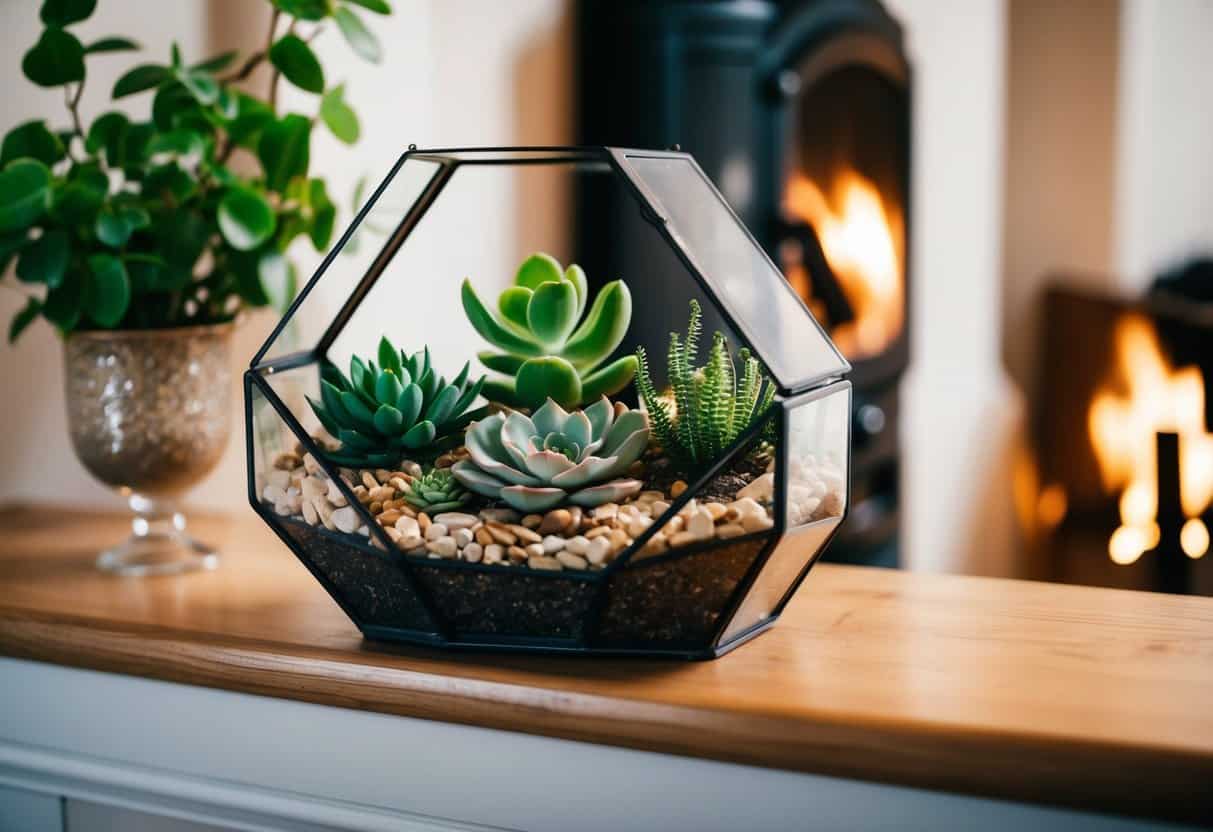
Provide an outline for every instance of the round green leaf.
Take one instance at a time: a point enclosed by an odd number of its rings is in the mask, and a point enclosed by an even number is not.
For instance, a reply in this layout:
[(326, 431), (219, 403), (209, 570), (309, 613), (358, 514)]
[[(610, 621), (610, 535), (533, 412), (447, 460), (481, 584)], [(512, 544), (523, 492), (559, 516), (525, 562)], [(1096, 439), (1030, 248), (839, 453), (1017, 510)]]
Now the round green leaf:
[(581, 403), (581, 381), (575, 368), (568, 362), (556, 356), (544, 356), (526, 361), (519, 369), (515, 379), (515, 392), (520, 402), (525, 406), (533, 408), (541, 406), (549, 396), (564, 408), (573, 408)]
[(90, 319), (102, 327), (111, 328), (119, 324), (124, 317), (130, 304), (130, 281), (122, 261), (117, 257), (106, 254), (99, 254), (88, 257), (90, 279), (86, 293), (86, 311)]
[(101, 39), (85, 47), (84, 50), (85, 54), (90, 54), (123, 51), (132, 51), (140, 49), (139, 44), (129, 39), (121, 37), (110, 37)]
[(552, 256), (545, 253), (536, 253), (527, 258), (520, 266), (516, 274), (514, 282), (516, 286), (523, 286), (533, 290), (538, 288), (542, 283), (552, 281), (560, 282), (562, 278), (562, 271), (559, 263)]
[(198, 71), (181, 73), (180, 80), (196, 100), (205, 105), (211, 105), (217, 101), (219, 94), (219, 86), (215, 79), (206, 72)]
[(47, 128), (44, 121), (37, 120), (24, 123), (13, 129), (6, 135), (0, 148), (0, 167), (17, 158), (32, 158), (50, 166), (64, 158), (65, 150), (63, 142)]
[(22, 70), (27, 77), (36, 84), (46, 87), (52, 87), (83, 80), (85, 75), (83, 46), (74, 36), (59, 28), (52, 26), (44, 30), (39, 40), (25, 55), (22, 62)]
[(129, 223), (126, 215), (110, 208), (101, 211), (98, 215), (94, 224), (94, 230), (98, 240), (104, 244), (113, 248), (120, 248), (125, 245), (134, 229)]
[(522, 286), (512, 286), (505, 289), (498, 297), (498, 308), (504, 321), (515, 326), (521, 333), (527, 333), (529, 329), (527, 318), (527, 309), (534, 292), (530, 289)]
[(237, 50), (231, 50), (219, 54), (191, 66), (191, 70), (211, 73), (215, 72), (219, 72), (227, 68), (236, 58), (239, 54)]
[(197, 183), (193, 177), (174, 161), (152, 169), (143, 180), (143, 193), (146, 197), (163, 201), (167, 203), (182, 202), (196, 191)]
[(158, 86), (172, 77), (170, 70), (162, 65), (146, 64), (137, 66), (123, 75), (115, 84), (111, 96), (116, 99), (138, 93)]
[(126, 115), (118, 112), (108, 112), (98, 117), (89, 128), (85, 143), (86, 149), (91, 153), (96, 153), (105, 147), (110, 157), (111, 164), (115, 164), (114, 157), (120, 149), (120, 135), (129, 125), (129, 120)]
[(96, 5), (96, 0), (44, 0), (39, 16), (44, 24), (56, 26), (64, 26), (85, 20), (93, 13)]
[(146, 149), (149, 155), (164, 153), (179, 155), (202, 154), (205, 149), (205, 143), (202, 135), (192, 130), (180, 128), (164, 133), (157, 133), (152, 135)]
[(70, 245), (67, 233), (61, 230), (50, 230), (24, 248), (19, 259), (16, 272), (19, 279), (28, 283), (42, 283), (53, 289), (61, 285), (70, 259)]
[(566, 281), (542, 283), (534, 292), (527, 307), (527, 322), (531, 331), (546, 344), (555, 347), (562, 346), (577, 322), (576, 315), (578, 302), (576, 291), (572, 283)]
[(249, 251), (257, 247), (273, 234), (276, 224), (276, 219), (272, 207), (260, 193), (246, 187), (234, 187), (229, 189), (220, 202), (217, 215), (219, 228), (227, 242), (239, 251)]
[(31, 159), (18, 159), (8, 164), (0, 174), (0, 233), (24, 229), (41, 217), (50, 206), (51, 192), (51, 178), (49, 169), (41, 162)]
[(266, 184), (269, 189), (280, 192), (286, 188), (292, 178), (306, 173), (308, 168), (311, 121), (305, 117), (295, 114), (288, 114), (282, 120), (269, 123), (263, 128), (258, 145), (258, 155), (266, 175)]
[(347, 42), (356, 54), (373, 63), (379, 63), (382, 57), (382, 51), (379, 41), (358, 16), (347, 7), (343, 6), (337, 8), (333, 15), (340, 31)]
[(132, 292), (136, 294), (170, 290), (162, 285), (162, 276), (167, 270), (167, 264), (160, 258), (154, 255), (142, 254), (127, 254), (123, 259), (131, 284)]
[(352, 4), (360, 6), (378, 14), (385, 15), (391, 14), (391, 6), (384, 0), (347, 0)]
[(338, 139), (348, 144), (353, 144), (358, 140), (360, 133), (360, 126), (356, 115), (344, 100), (344, 85), (339, 85), (326, 93), (323, 97), (320, 106), (320, 115), (325, 124)]
[(313, 213), (313, 220), (310, 236), (316, 251), (327, 251), (333, 233), (336, 216), (336, 208), (327, 195), (325, 183), (322, 179), (312, 179), (309, 184), (311, 209)]
[(332, 14), (332, 0), (273, 0), (274, 5), (287, 14), (302, 20), (320, 20)]
[(319, 61), (308, 44), (296, 35), (287, 34), (274, 43), (270, 50), (270, 60), (282, 73), (287, 80), (304, 90), (315, 93), (322, 93), (325, 87), (323, 70)]
[(43, 308), (43, 315), (65, 333), (75, 328), (80, 319), (83, 309), (85, 290), (85, 275), (79, 268), (69, 268), (60, 286), (48, 292)]

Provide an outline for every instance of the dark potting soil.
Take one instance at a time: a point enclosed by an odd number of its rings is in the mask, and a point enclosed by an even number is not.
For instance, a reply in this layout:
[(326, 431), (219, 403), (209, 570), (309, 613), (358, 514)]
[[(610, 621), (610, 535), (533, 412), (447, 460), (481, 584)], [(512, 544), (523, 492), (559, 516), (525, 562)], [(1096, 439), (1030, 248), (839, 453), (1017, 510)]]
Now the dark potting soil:
[(641, 562), (612, 574), (608, 583), (606, 604), (601, 617), (596, 642), (606, 646), (632, 644), (639, 642), (666, 643), (707, 647), (734, 592), (770, 539), (770, 534), (729, 543), (720, 543), (695, 553)]
[(434, 633), (438, 630), (401, 568), (388, 560), (388, 556), (364, 549), (363, 545), (344, 542), (326, 531), (312, 527), (300, 521), (278, 518), (282, 528), (301, 550), (306, 561), (334, 587), (341, 601), (360, 623)]
[[(751, 451), (736, 457), (730, 465), (711, 479), (695, 496), (700, 502), (711, 501), (728, 503), (736, 499), (736, 493), (766, 471), (770, 458), (769, 454), (752, 448)], [(677, 471), (669, 457), (655, 456), (646, 460), (645, 488), (662, 491), (668, 495), (673, 483), (680, 479), (694, 486), (694, 476)]]
[(491, 571), (452, 569), (412, 562), (413, 570), (429, 591), (439, 612), (459, 635), (493, 635), (577, 639), (581, 637), (591, 603), (601, 583), (526, 572), (524, 567), (504, 567)]

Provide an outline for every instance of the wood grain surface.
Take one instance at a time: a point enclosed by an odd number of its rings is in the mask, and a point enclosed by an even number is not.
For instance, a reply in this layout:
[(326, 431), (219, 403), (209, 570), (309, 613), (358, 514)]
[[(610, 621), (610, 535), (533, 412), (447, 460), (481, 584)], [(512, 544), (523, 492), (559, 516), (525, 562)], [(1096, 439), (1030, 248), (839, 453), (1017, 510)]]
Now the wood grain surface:
[(122, 516), (18, 505), (0, 511), (0, 654), (284, 698), (685, 755), (1020, 800), (1199, 822), (1213, 820), (1213, 599), (824, 565), (816, 567), (775, 628), (720, 660), (705, 663), (445, 654), (367, 642), (300, 564), (253, 516), (196, 520), (197, 534), (221, 547), (225, 558), (218, 572), (175, 578), (129, 579), (101, 575), (91, 566), (96, 550), (124, 535)]

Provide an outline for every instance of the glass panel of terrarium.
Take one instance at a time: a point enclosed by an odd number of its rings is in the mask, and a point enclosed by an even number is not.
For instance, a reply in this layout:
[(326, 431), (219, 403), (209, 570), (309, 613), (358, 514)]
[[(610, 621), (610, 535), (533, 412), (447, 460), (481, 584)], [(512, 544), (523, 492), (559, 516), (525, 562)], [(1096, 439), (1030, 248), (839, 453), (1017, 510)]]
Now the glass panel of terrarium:
[(641, 153), (630, 153), (625, 159), (650, 197), (658, 202), (667, 219), (669, 231), (701, 271), (705, 281), (724, 306), (737, 328), (747, 336), (783, 390), (796, 391), (844, 372), (850, 368), (791, 287), (734, 214), (719, 193), (690, 157), (674, 155), (647, 156)]
[[(315, 349), (326, 328), (353, 293), (399, 225), (433, 180), (441, 167), (437, 162), (406, 157), (396, 164), (380, 187), (371, 192), (344, 234), (338, 237), (311, 279), (302, 288), (296, 301), (254, 359), (254, 365), (268, 362), (296, 352)], [(298, 275), (301, 283), (306, 276)]]
[[(400, 631), (406, 637), (438, 638), (439, 632), (403, 565), (403, 556), (361, 530), (370, 531), (364, 517), (353, 509), (348, 492), (335, 486), (321, 467), (305, 457), (298, 437), (256, 384), (250, 386), (252, 465), (250, 473), (257, 498), (257, 510), (358, 626)], [(315, 387), (317, 372), (315, 366), (304, 366), (266, 376), (276, 397), (284, 404), (300, 400)]]
[[(500, 295), (512, 285), (523, 261), (539, 251), (552, 256), (565, 269), (576, 263), (584, 271), (589, 291), (577, 326), (589, 319), (596, 300), (610, 282), (623, 281), (631, 300), (631, 320), (617, 348), (591, 369), (601, 369), (634, 353), (638, 345), (646, 348), (657, 389), (665, 389), (667, 348), (671, 331), (686, 332), (691, 299), (700, 302), (702, 319), (701, 357), (706, 353), (714, 332), (721, 331), (734, 351), (747, 344), (726, 324), (722, 314), (660, 232), (645, 215), (627, 183), (612, 167), (598, 160), (558, 160), (543, 164), (461, 164), (456, 168), (429, 209), (398, 250), (335, 339), (327, 355), (341, 370), (347, 370), (352, 356), (374, 359), (382, 335), (409, 354), (429, 347), (432, 363), (449, 381), (469, 362), (473, 378), (485, 373), (493, 381), (510, 381), (510, 377), (487, 367), (479, 356), (504, 352), (487, 341), (469, 321), (461, 288), (465, 278), (486, 310), (500, 319)], [(609, 215), (595, 220), (593, 231), (577, 233), (572, 208), (575, 195), (589, 192), (614, 207)], [(635, 389), (626, 384), (611, 396), (635, 405)], [(594, 244), (583, 245), (589, 232)], [(621, 254), (619, 240), (628, 241)]]
[(805, 571), (817, 558), (844, 515), (847, 501), (850, 439), (849, 434), (851, 385), (841, 382), (828, 388), (782, 403), (785, 410), (784, 444), (777, 455), (783, 466), (769, 482), (776, 500), (782, 500), (786, 532), (764, 562), (720, 640), (723, 645), (742, 632), (776, 614)]

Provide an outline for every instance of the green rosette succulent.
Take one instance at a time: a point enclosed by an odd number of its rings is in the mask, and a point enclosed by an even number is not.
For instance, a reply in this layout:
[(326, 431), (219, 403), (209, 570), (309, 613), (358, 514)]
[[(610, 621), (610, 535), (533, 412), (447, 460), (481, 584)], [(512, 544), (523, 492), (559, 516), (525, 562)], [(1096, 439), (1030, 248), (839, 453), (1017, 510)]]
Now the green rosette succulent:
[(632, 302), (628, 286), (617, 280), (602, 287), (587, 315), (588, 284), (583, 270), (575, 264), (565, 269), (550, 255), (539, 253), (528, 257), (519, 268), (512, 285), (499, 295), (497, 315), (489, 311), (467, 279), (462, 286), (462, 301), (466, 315), (479, 334), (502, 352), (484, 351), (477, 356), (488, 369), (504, 374), (508, 377), (488, 380), (483, 390), (487, 399), (514, 407), (537, 408), (550, 397), (565, 408), (574, 408), (623, 389), (632, 379), (638, 366), (635, 356), (627, 355), (601, 367), (623, 339), (631, 320)]
[(307, 399), (323, 427), (342, 444), (339, 449), (326, 455), (337, 464), (353, 467), (393, 467), (407, 454), (423, 458), (458, 444), (467, 425), (487, 412), (487, 408), (466, 410), (481, 392), (485, 378), (470, 382), (468, 363), (450, 384), (432, 368), (428, 347), (408, 357), (383, 336), (378, 349), (379, 365), (352, 356), (348, 377), (330, 363), (322, 369), (321, 400)]
[(471, 426), (464, 439), (470, 458), (456, 462), (451, 471), (465, 487), (488, 498), (499, 499), (521, 512), (542, 512), (565, 502), (587, 507), (622, 499), (640, 491), (642, 482), (620, 476), (646, 449), (649, 439), (648, 419), (643, 412), (624, 408), (619, 414), (605, 396), (583, 410), (566, 411), (551, 398), (529, 417), (519, 412), (495, 413)]
[(454, 510), (466, 504), (472, 496), (453, 475), (449, 469), (435, 469), (429, 471), (409, 485), (408, 489), (403, 492), (402, 497), (412, 508), (432, 514)]

